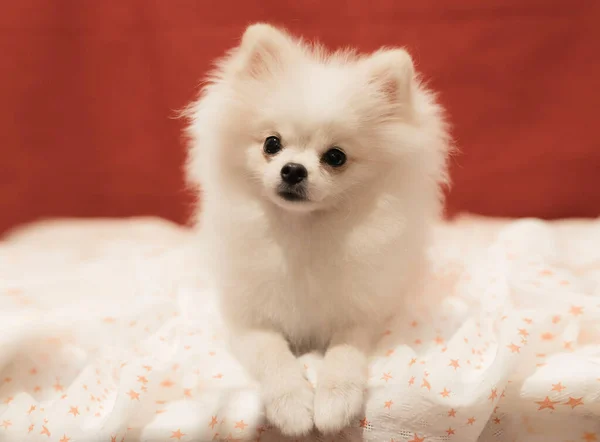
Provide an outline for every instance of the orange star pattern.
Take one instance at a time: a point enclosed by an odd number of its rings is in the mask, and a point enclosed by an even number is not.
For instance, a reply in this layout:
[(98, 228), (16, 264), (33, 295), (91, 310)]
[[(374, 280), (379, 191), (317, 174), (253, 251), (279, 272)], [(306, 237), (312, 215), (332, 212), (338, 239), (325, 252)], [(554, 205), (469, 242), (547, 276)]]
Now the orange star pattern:
[(506, 347), (511, 350), (512, 353), (520, 353), (520, 346), (515, 345), (515, 344), (512, 343)]
[(0, 426), (4, 427), (5, 430), (9, 428), (12, 424), (13, 423), (9, 420), (4, 420), (2, 424)]
[(175, 384), (171, 380), (167, 378), (168, 379), (163, 380), (160, 384), (160, 386), (167, 388), (171, 387)]
[(367, 420), (366, 416), (364, 419), (360, 420), (360, 426), (361, 428), (365, 428), (371, 423)]
[(184, 389), (184, 396), (187, 397), (191, 398), (192, 396), (192, 394), (191, 389), (187, 388), (189, 389)]
[(455, 434), (455, 430), (450, 427), (446, 430), (447, 435), (450, 436)]
[(75, 417), (80, 414), (78, 410), (78, 407), (70, 407), (70, 412), (69, 410), (68, 414), (73, 414), (74, 418)]
[(28, 429), (28, 433), (31, 433), (32, 432), (34, 428), (34, 424), (31, 424)]
[(412, 386), (414, 384), (415, 378), (413, 375), (409, 380), (408, 383), (409, 386)]
[(559, 315), (554, 315), (552, 319), (552, 323), (555, 324), (559, 323), (561, 319), (561, 316)]
[(573, 351), (572, 342), (570, 341), (565, 341), (563, 345), (566, 350)]
[(223, 378), (223, 374), (219, 373), (216, 375), (212, 377), (215, 379), (221, 379)]
[(560, 382), (556, 384), (552, 384), (552, 389), (550, 390), (560, 392), (566, 388), (567, 387), (563, 386), (561, 382)]
[(571, 306), (569, 313), (574, 316), (582, 315), (583, 313), (583, 307), (579, 306)]
[(501, 420), (497, 417), (493, 419), (493, 422), (496, 424), (500, 424), (501, 422)]
[(181, 432), (179, 428), (177, 431), (172, 432), (172, 437), (171, 435), (170, 439), (175, 439), (179, 440), (184, 436), (187, 434)]
[(52, 436), (51, 435), (51, 434), (47, 427), (46, 426), (42, 426), (42, 431), (39, 433), (42, 435), (46, 435), (48, 437)]
[(523, 321), (527, 323), (528, 324), (532, 324), (533, 322), (534, 321), (530, 318), (523, 318)]
[(211, 416), (211, 421), (208, 426), (212, 429), (214, 429), (215, 426), (218, 425), (218, 421), (217, 416)]
[(54, 383), (53, 387), (57, 392), (61, 391), (62, 392), (64, 387), (61, 385), (59, 380), (57, 378), (55, 385)]
[(493, 400), (497, 398), (497, 390), (498, 389), (494, 388), (492, 390), (491, 388), (491, 393), (488, 399), (493, 401)]
[(149, 381), (143, 376), (137, 376), (137, 381), (143, 383), (141, 384), (145, 384)]
[(31, 413), (36, 410), (36, 406), (35, 405), (31, 405), (28, 411), (28, 414), (32, 414)]
[(541, 339), (544, 340), (552, 340), (554, 337), (553, 333), (547, 332), (541, 335)]
[(467, 420), (467, 425), (473, 425), (476, 421), (477, 420), (473, 417), (472, 417)]
[(456, 417), (456, 410), (452, 409), (449, 411), (448, 412), (448, 417)]
[(69, 439), (66, 435), (62, 435), (64, 436), (58, 441), (61, 442), (68, 442), (70, 441), (70, 437)]
[(409, 442), (423, 442), (425, 441), (425, 437), (421, 438), (415, 433), (414, 438), (408, 441)]
[(384, 402), (384, 408), (391, 409), (392, 405), (393, 405), (393, 401), (391, 400)]
[(243, 422), (245, 421), (242, 420), (240, 421), (235, 423), (235, 427), (234, 428), (243, 430), (249, 425)]
[(426, 388), (430, 391), (431, 390), (431, 386), (429, 382), (424, 378), (421, 386), (422, 388)]
[(589, 433), (587, 432), (583, 434), (582, 439), (586, 441), (586, 442), (590, 442), (597, 441), (597, 438), (595, 433)]
[(571, 406), (573, 410), (576, 406), (583, 405), (585, 404), (582, 401), (582, 397), (578, 398), (569, 397), (569, 400), (564, 403), (563, 405)]
[(381, 380), (385, 380), (386, 384), (388, 381), (388, 380), (393, 379), (391, 372), (386, 372), (388, 373), (383, 373), (383, 377), (382, 375)]
[(535, 401), (535, 403), (539, 405), (539, 407), (538, 411), (540, 411), (544, 409), (548, 409), (555, 410), (554, 405), (559, 403), (559, 401), (551, 401), (547, 395), (546, 398), (542, 401)]
[(521, 328), (518, 329), (519, 335), (520, 335), (524, 337), (530, 336), (529, 335), (529, 334), (527, 330), (525, 329), (519, 329)]
[(386, 351), (386, 357), (388, 357), (394, 354), (395, 350), (391, 349), (390, 349)]
[(451, 359), (449, 365), (455, 369), (455, 371), (460, 367), (458, 359)]
[(417, 359), (415, 358), (411, 358), (411, 359), (408, 365), (410, 366), (414, 365), (417, 361)]
[(136, 392), (132, 390), (131, 390), (126, 394), (130, 396), (131, 400), (138, 400), (139, 402), (139, 393)]
[(440, 391), (440, 395), (445, 398), (449, 397), (451, 393), (451, 390), (447, 390), (445, 387), (441, 393)]

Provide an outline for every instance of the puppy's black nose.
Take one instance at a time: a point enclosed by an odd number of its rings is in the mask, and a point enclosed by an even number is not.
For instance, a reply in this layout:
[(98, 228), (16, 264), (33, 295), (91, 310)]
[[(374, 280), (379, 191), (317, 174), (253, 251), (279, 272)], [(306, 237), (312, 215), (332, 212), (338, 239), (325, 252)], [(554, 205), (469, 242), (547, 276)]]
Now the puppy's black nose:
[(281, 172), (281, 177), (284, 182), (288, 184), (293, 185), (297, 184), (304, 180), (307, 176), (307, 170), (302, 164), (294, 163), (288, 163), (282, 167)]

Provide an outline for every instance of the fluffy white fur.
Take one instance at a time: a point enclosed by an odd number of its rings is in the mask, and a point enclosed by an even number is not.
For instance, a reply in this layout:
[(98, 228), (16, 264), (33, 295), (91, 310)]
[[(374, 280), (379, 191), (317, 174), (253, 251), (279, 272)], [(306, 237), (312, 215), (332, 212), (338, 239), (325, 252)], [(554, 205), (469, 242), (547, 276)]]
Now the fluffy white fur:
[[(258, 23), (247, 28), (240, 45), (223, 58), (202, 91), (200, 99), (189, 107), (191, 145), (188, 166), (189, 182), (202, 188), (199, 230), (208, 267), (220, 294), (223, 313), (232, 333), (232, 347), (236, 356), (261, 386), (268, 419), (286, 435), (303, 435), (316, 428), (325, 433), (336, 432), (349, 425), (361, 410), (366, 379), (368, 353), (385, 320), (403, 306), (405, 298), (419, 281), (424, 268), (424, 249), (431, 222), (439, 215), (441, 204), (440, 184), (445, 181), (449, 139), (440, 107), (416, 78), (411, 58), (404, 49), (383, 49), (365, 57), (346, 51), (331, 54), (317, 46), (307, 44), (272, 26)], [(307, 188), (308, 201), (290, 203), (277, 195), (281, 166), (291, 161), (303, 164), (308, 169)], [(310, 349), (325, 350), (323, 369), (315, 391), (307, 381), (295, 355)], [(347, 153), (348, 162), (338, 170), (321, 163), (322, 154), (333, 145)], [(263, 152), (264, 139), (272, 135), (280, 135), (284, 149), (271, 157)]]

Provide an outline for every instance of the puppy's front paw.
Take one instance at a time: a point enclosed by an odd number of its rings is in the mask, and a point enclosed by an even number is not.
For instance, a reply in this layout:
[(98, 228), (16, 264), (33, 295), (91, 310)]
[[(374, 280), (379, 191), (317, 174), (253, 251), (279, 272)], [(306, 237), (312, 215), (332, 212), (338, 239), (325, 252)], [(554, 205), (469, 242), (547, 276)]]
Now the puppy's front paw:
[(315, 424), (318, 430), (323, 433), (336, 433), (349, 426), (353, 419), (357, 417), (361, 410), (364, 398), (363, 383), (354, 380), (332, 379), (323, 381), (318, 384), (315, 399)]
[(295, 388), (286, 391), (272, 396), (266, 400), (266, 413), (267, 419), (281, 431), (286, 436), (296, 437), (305, 435), (311, 431), (313, 427), (314, 392), (308, 382), (303, 379)]

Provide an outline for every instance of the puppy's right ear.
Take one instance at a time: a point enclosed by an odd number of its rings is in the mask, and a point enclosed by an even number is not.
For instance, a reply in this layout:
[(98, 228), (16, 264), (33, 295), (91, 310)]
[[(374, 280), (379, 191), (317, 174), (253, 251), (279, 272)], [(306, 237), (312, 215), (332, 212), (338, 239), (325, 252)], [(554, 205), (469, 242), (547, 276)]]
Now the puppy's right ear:
[(294, 43), (290, 37), (284, 32), (268, 24), (258, 23), (248, 27), (243, 35), (239, 49), (240, 61), (238, 72), (254, 78), (259, 78), (268, 73), (276, 70), (283, 65), (285, 59), (289, 52), (294, 49)]

